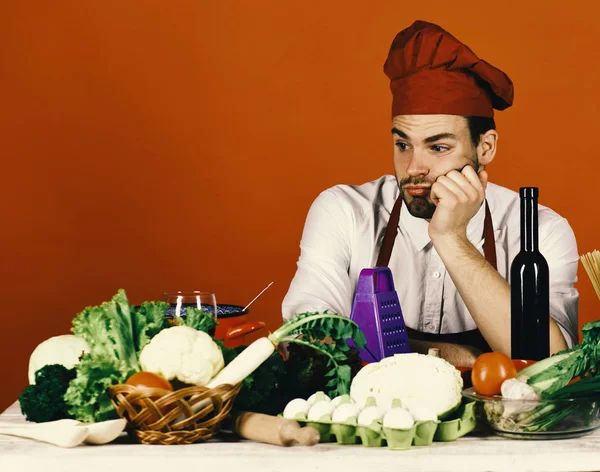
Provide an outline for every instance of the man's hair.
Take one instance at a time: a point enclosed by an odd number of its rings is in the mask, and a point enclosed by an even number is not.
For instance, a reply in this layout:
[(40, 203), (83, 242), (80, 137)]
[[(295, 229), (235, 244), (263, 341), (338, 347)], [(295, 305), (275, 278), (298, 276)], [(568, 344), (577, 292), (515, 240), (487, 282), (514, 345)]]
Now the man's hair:
[(496, 129), (495, 120), (491, 117), (469, 116), (465, 116), (469, 130), (472, 143), (476, 147), (478, 146), (481, 136), (488, 131), (492, 129)]

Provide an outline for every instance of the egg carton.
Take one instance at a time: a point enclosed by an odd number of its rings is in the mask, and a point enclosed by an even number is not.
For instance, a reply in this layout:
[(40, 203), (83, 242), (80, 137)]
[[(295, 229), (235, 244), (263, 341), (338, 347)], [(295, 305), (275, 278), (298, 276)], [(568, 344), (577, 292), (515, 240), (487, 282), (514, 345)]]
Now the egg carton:
[(358, 425), (355, 418), (345, 423), (334, 423), (330, 420), (330, 416), (326, 415), (318, 421), (310, 421), (301, 413), (294, 419), (303, 426), (310, 426), (320, 431), (320, 443), (331, 443), (335, 442), (340, 445), (352, 445), (361, 444), (366, 447), (386, 447), (395, 450), (405, 450), (415, 446), (430, 446), (434, 441), (443, 442), (454, 441), (474, 430), (477, 425), (474, 407), (476, 402), (463, 403), (456, 412), (452, 415), (452, 419), (432, 421), (417, 421), (410, 429), (402, 429), (383, 427), (381, 421), (375, 421), (369, 426)]

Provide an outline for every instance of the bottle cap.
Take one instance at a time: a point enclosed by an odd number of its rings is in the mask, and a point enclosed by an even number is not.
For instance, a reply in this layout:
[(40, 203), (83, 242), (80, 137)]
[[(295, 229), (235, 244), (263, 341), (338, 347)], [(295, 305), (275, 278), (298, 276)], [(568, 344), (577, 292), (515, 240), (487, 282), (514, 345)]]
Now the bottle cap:
[(520, 190), (520, 197), (523, 198), (538, 198), (538, 188), (536, 187), (521, 187)]

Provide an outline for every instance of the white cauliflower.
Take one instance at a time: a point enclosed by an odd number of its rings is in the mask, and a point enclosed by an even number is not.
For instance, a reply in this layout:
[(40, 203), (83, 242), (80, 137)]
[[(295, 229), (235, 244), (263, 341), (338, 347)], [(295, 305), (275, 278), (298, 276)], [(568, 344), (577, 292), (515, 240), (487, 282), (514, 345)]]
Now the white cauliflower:
[(224, 361), (221, 349), (207, 333), (185, 326), (174, 326), (158, 333), (143, 349), (140, 355), (140, 364), (144, 370), (158, 374), (169, 380), (177, 379), (187, 384), (205, 386), (224, 366)]
[(456, 368), (446, 361), (437, 357), (415, 353), (408, 353), (395, 355), (384, 359), (377, 363), (371, 363), (361, 369), (352, 381), (350, 394), (357, 404), (364, 405), (368, 397), (375, 397), (377, 406), (386, 411), (391, 408), (393, 399), (398, 399), (409, 409), (423, 405), (432, 409), (438, 417), (442, 416), (458, 407), (461, 403), (463, 383), (460, 373)]
[(77, 336), (68, 334), (70, 335), (61, 335), (52, 337), (42, 342), (35, 348), (30, 357), (28, 372), (28, 378), (31, 385), (35, 384), (35, 374), (38, 370), (47, 365), (56, 364), (63, 365), (66, 369), (71, 369), (78, 364), (82, 355), (91, 352), (88, 343), (83, 339)]

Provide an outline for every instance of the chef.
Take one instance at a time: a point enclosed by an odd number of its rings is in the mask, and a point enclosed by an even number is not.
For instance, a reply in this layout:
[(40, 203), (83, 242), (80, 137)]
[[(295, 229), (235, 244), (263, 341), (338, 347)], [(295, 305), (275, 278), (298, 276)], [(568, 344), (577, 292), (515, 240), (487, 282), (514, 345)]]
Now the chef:
[[(394, 38), (383, 70), (389, 78), (392, 95), (392, 132), (394, 173), (361, 185), (337, 185), (322, 192), (313, 203), (308, 213), (302, 236), (297, 270), (282, 306), (284, 320), (304, 311), (328, 310), (349, 317), (359, 274), (363, 268), (387, 265), (392, 272), (403, 314), (411, 340), (427, 342), (440, 341), (472, 346), (481, 351), (500, 351), (510, 355), (510, 264), (520, 249), (520, 202), (518, 193), (490, 182), (486, 169), (497, 153), (499, 136), (494, 123), (494, 110), (505, 110), (513, 103), (513, 83), (505, 73), (480, 58), (464, 44), (439, 26), (423, 21), (417, 21)], [(550, 349), (553, 353), (573, 345), (577, 339), (578, 292), (575, 287), (578, 256), (575, 236), (567, 220), (545, 206), (539, 205), (539, 246), (550, 267)], [(512, 152), (512, 159), (527, 159), (527, 149)]]

